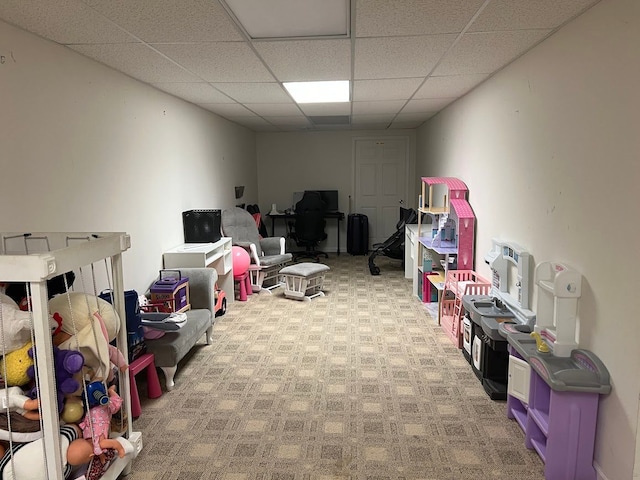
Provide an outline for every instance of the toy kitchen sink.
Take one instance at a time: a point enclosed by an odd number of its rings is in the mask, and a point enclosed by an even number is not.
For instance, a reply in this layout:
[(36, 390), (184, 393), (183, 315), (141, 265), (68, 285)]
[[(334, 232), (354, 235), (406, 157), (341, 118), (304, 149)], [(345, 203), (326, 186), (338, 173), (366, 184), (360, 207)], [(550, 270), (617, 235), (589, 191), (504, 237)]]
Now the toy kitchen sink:
[(581, 391), (605, 394), (609, 393), (611, 389), (608, 371), (600, 359), (590, 351), (581, 349), (573, 349), (569, 357), (559, 357), (550, 352), (539, 352), (540, 341), (527, 334), (514, 334), (508, 336), (508, 342), (521, 358), (525, 360), (548, 385), (554, 391)]
[(507, 336), (511, 353), (507, 405), (507, 416), (517, 421), (525, 435), (525, 446), (536, 451), (545, 464), (545, 480), (596, 480), (597, 476), (593, 464), (594, 445), (600, 395), (609, 393), (611, 389), (609, 373), (600, 359), (589, 350), (573, 349), (569, 356), (558, 356), (550, 351), (541, 353), (538, 349), (544, 344), (543, 350), (550, 350), (544, 340), (536, 333), (537, 339), (528, 334), (518, 333)]
[(473, 370), (491, 399), (498, 400), (506, 400), (507, 394), (508, 361), (509, 357), (506, 336), (500, 333), (500, 325), (507, 323), (518, 328), (526, 326), (516, 323), (516, 316), (504, 303), (499, 297), (485, 295), (468, 295), (461, 298), (465, 310), (464, 339), (469, 338), (469, 342), (463, 342), (463, 347), (468, 350), (469, 356), (465, 355), (471, 363)]

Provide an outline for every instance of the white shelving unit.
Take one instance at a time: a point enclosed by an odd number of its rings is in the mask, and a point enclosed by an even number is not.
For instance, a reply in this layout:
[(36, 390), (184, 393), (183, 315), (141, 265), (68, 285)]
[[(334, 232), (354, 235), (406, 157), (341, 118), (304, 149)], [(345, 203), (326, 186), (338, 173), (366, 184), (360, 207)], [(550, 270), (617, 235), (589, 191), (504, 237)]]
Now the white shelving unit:
[[(60, 423), (56, 397), (56, 389), (53, 363), (53, 350), (48, 319), (48, 298), (46, 281), (55, 276), (109, 260), (113, 283), (114, 304), (122, 323), (117, 339), (117, 346), (127, 359), (127, 336), (123, 281), (122, 253), (130, 248), (130, 237), (124, 233), (2, 233), (0, 248), (0, 282), (24, 282), (30, 284), (34, 338), (37, 348), (36, 359), (42, 424), (44, 460), (43, 470), (48, 480), (64, 480), (61, 445), (59, 438)], [(129, 473), (132, 461), (142, 448), (141, 433), (132, 431), (129, 376), (121, 375), (119, 393), (122, 398), (127, 420), (124, 435), (134, 446), (134, 452), (114, 461), (101, 479), (114, 480), (122, 473)], [(29, 249), (29, 244), (38, 246)]]
[(182, 267), (196, 268), (201, 267), (215, 268), (218, 274), (218, 285), (226, 294), (227, 302), (230, 303), (234, 301), (234, 285), (232, 269), (232, 241), (231, 237), (223, 237), (215, 243), (186, 243), (164, 252), (163, 256), (164, 268), (169, 269), (178, 269)]

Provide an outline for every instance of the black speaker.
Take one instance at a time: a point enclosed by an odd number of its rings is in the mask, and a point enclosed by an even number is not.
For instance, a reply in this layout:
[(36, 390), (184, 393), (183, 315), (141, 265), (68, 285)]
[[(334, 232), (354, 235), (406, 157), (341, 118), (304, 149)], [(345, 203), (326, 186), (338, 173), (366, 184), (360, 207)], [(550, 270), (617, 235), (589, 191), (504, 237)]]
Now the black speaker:
[(200, 243), (217, 242), (221, 237), (221, 210), (190, 210), (182, 213), (184, 234), (185, 243)]

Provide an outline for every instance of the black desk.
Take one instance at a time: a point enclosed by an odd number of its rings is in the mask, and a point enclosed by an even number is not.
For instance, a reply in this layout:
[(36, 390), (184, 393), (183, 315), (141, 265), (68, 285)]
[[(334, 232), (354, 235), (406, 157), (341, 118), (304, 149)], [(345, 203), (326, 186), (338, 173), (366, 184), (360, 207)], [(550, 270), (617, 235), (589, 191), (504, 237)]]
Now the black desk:
[[(340, 255), (340, 223), (344, 218), (345, 216), (343, 212), (327, 212), (323, 215), (325, 219), (335, 219), (337, 227), (337, 255)], [(275, 222), (277, 219), (285, 221), (297, 218), (295, 213), (282, 213), (275, 215), (268, 213), (267, 216), (271, 219), (272, 227), (271, 232), (273, 237), (275, 234)]]

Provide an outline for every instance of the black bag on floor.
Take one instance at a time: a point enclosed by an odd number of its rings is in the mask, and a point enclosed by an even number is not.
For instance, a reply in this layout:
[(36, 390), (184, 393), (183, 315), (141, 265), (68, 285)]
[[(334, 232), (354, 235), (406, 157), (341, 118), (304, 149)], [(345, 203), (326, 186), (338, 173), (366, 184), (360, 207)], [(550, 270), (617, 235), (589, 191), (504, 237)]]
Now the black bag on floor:
[(347, 235), (347, 252), (353, 255), (367, 255), (369, 246), (368, 218), (365, 214), (348, 214)]

